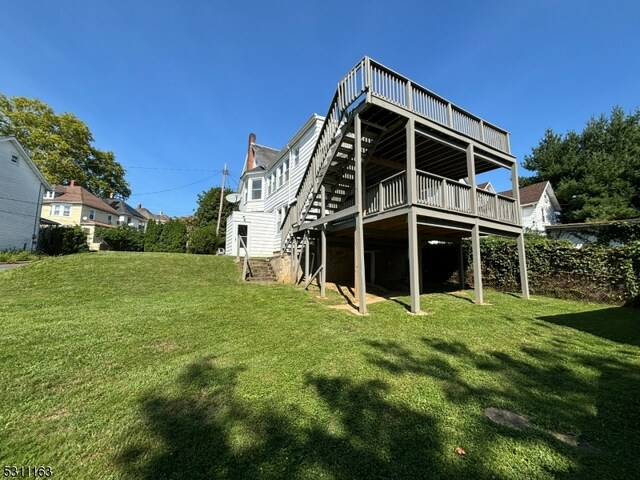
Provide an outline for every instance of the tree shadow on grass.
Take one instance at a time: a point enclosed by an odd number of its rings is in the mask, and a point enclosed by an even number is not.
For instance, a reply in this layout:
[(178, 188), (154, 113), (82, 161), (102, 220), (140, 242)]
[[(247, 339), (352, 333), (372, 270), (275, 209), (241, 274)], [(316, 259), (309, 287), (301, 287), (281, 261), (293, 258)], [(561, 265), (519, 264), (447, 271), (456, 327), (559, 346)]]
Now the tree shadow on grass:
[[(523, 441), (523, 436), (564, 458), (575, 467), (544, 466), (546, 474), (559, 478), (634, 478), (640, 470), (640, 461), (635, 452), (640, 448), (640, 372), (637, 364), (614, 358), (605, 352), (586, 352), (569, 344), (549, 342), (534, 346), (523, 345), (519, 351), (507, 353), (495, 350), (473, 351), (462, 342), (433, 338), (422, 338), (423, 348), (408, 349), (395, 342), (368, 341), (372, 351), (368, 358), (370, 363), (395, 375), (418, 375), (438, 383), (448, 400), (464, 409), (472, 408), (480, 414), (487, 406), (505, 408), (528, 417), (538, 428), (521, 433), (487, 423), (472, 442), (477, 451), (490, 451), (494, 443), (507, 435)], [(588, 451), (567, 446), (553, 436), (557, 432), (573, 435), (595, 448)], [(578, 372), (586, 366), (596, 373), (586, 378)], [(486, 466), (478, 473), (491, 473), (490, 467)]]
[(311, 392), (320, 409), (329, 412), (320, 416), (304, 417), (295, 406), (280, 405), (278, 410), (238, 395), (236, 391), (241, 368), (220, 367), (211, 358), (187, 366), (176, 382), (180, 392), (176, 395), (163, 395), (152, 391), (141, 398), (140, 405), (143, 427), (134, 429), (116, 461), (125, 478), (151, 479), (174, 478), (353, 478), (421, 478), (478, 476), (472, 465), (454, 457), (452, 463), (444, 464), (442, 460), (442, 439), (433, 419), (428, 412), (418, 411), (389, 399), (389, 385), (379, 380), (355, 381), (351, 378), (310, 375), (299, 387)]
[(554, 324), (568, 327), (585, 332), (610, 340), (620, 343), (636, 346), (640, 346), (640, 310), (629, 307), (612, 307), (599, 310), (566, 314), (562, 314), (539, 317), (540, 320)]

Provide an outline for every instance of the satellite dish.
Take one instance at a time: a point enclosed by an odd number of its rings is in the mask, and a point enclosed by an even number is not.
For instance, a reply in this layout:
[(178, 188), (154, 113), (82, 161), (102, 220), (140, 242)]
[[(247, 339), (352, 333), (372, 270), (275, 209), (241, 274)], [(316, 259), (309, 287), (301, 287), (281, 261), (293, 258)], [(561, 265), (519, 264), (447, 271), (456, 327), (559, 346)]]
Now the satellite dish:
[(241, 198), (241, 194), (237, 193), (231, 193), (227, 195), (226, 194), (225, 200), (231, 203), (236, 203), (240, 202)]

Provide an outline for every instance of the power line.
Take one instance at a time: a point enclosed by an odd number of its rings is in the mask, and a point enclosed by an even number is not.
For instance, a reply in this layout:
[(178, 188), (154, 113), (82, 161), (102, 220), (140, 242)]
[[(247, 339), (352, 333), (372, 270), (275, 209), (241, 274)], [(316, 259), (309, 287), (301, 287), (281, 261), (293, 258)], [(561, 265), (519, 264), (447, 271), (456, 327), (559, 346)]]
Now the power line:
[(168, 192), (173, 191), (191, 186), (196, 184), (201, 183), (214, 177), (216, 175), (211, 175), (204, 178), (194, 182), (176, 187), (169, 189), (151, 192), (147, 192), (134, 194), (131, 194), (131, 197), (138, 196), (149, 195)]
[(208, 172), (223, 173), (223, 170), (207, 169), (201, 169), (179, 168), (173, 168), (157, 167), (135, 166), (122, 166), (126, 169), (142, 169), (151, 170), (174, 171), (179, 171), (202, 172)]

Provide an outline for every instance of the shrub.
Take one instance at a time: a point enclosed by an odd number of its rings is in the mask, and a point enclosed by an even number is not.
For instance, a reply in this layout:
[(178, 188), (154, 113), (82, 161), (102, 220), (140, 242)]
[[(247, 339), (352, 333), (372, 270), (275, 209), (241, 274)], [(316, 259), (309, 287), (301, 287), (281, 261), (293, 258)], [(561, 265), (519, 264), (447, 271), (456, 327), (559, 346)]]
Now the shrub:
[[(567, 298), (614, 303), (638, 303), (640, 288), (640, 242), (631, 242), (625, 245), (613, 247), (602, 245), (586, 245), (578, 249), (569, 242), (554, 240), (541, 236), (525, 236), (528, 276), (531, 290), (535, 293)], [(514, 240), (497, 237), (486, 237), (481, 240), (482, 275), (484, 283), (500, 290), (512, 291), (519, 288), (519, 268), (516, 244)]]
[(97, 228), (95, 235), (103, 240), (111, 250), (120, 251), (144, 251), (145, 234), (137, 229), (126, 225), (122, 225), (115, 228)]
[(39, 250), (44, 253), (50, 255), (65, 255), (86, 252), (88, 251), (87, 239), (87, 235), (80, 226), (58, 226), (42, 229), (40, 233)]
[(215, 254), (218, 248), (224, 246), (224, 240), (222, 237), (216, 236), (215, 230), (215, 226), (209, 224), (208, 226), (198, 227), (192, 231), (189, 237), (189, 252), (199, 254)]

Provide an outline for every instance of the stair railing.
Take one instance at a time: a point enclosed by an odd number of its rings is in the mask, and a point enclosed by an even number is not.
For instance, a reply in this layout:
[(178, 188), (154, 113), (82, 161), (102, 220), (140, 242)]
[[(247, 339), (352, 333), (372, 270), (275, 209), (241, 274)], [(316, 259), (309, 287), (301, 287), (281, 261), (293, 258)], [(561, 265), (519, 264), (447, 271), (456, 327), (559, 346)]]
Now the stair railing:
[(242, 236), (238, 236), (239, 241), (238, 256), (241, 249), (244, 249), (243, 267), (241, 280), (246, 281), (248, 276), (252, 276), (252, 272), (250, 263), (249, 258), (249, 251), (247, 246)]

